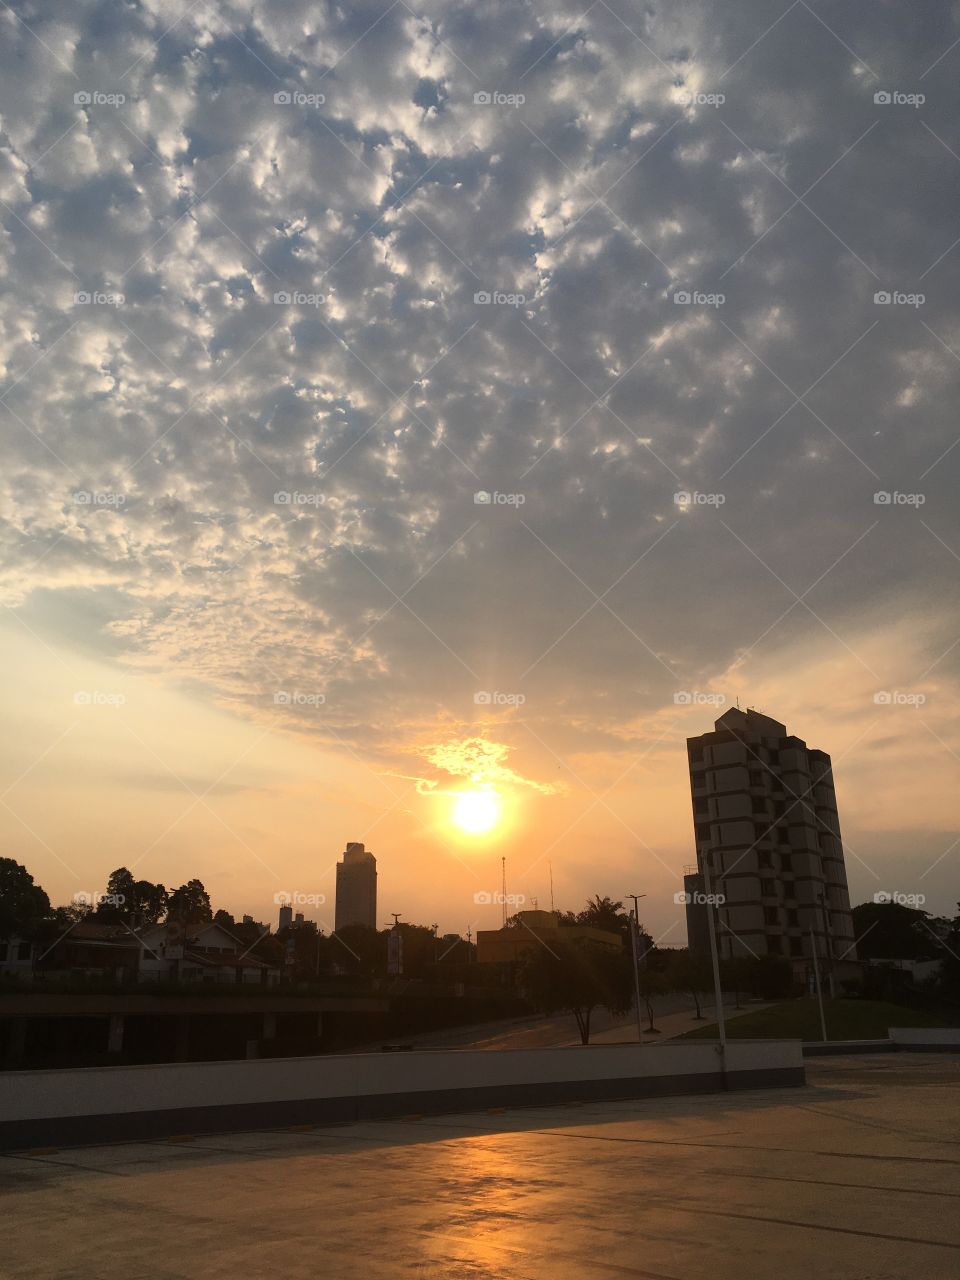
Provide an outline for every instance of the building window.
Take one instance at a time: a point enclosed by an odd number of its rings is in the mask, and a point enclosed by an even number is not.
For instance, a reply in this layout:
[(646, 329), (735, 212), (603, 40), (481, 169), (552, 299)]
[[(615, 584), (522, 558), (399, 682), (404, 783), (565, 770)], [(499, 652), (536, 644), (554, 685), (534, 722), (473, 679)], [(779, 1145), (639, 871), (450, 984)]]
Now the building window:
[(690, 747), (689, 758), (691, 763), (702, 763), (704, 758), (702, 746)]
[(8, 957), (8, 944), (5, 942), (0, 942), (0, 962), (5, 962)]
[(697, 815), (709, 816), (709, 801), (705, 798), (696, 798), (694, 806), (694, 810)]
[(782, 954), (782, 945), (780, 937), (777, 936), (767, 937), (767, 950), (768, 954)]
[(18, 950), (17, 959), (21, 961), (29, 960), (31, 955), (31, 945), (29, 941), (22, 941), (19, 943)]
[(787, 909), (787, 922), (789, 926), (798, 926), (798, 911), (794, 908)]
[(782, 853), (780, 857), (781, 870), (786, 871), (792, 871), (792, 862), (791, 855), (787, 853)]
[(698, 824), (696, 827), (696, 838), (699, 840), (710, 840), (710, 827), (709, 822), (705, 824)]
[(776, 882), (772, 879), (766, 878), (762, 878), (760, 882), (760, 888), (761, 896), (776, 896)]
[(765, 926), (777, 926), (779, 923), (779, 910), (775, 907), (764, 907), (764, 922)]
[(772, 860), (769, 852), (761, 851), (758, 854), (758, 864), (761, 869), (772, 869)]
[(801, 938), (794, 937), (789, 939), (789, 948), (791, 956), (802, 956), (803, 952), (802, 942)]
[(767, 811), (766, 801), (761, 797), (752, 797), (752, 814), (765, 814)]

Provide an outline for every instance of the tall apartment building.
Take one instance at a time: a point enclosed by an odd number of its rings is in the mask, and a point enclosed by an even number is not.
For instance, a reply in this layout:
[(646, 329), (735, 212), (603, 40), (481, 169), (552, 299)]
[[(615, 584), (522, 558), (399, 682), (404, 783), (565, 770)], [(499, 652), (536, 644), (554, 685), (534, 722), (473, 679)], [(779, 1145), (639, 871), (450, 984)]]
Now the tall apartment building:
[(376, 859), (373, 854), (365, 850), (364, 843), (350, 842), (346, 847), (342, 860), (336, 867), (335, 929), (339, 930), (342, 926), (359, 924), (373, 929), (377, 928), (377, 882)]
[(687, 740), (698, 870), (685, 878), (690, 945), (705, 937), (705, 906), (689, 899), (704, 889), (703, 869), (709, 868), (712, 892), (725, 897), (717, 912), (720, 956), (785, 955), (801, 974), (812, 962), (811, 929), (817, 954), (832, 974), (838, 963), (857, 959), (830, 756), (788, 733), (784, 725), (756, 711), (733, 708), (717, 719), (713, 731)]

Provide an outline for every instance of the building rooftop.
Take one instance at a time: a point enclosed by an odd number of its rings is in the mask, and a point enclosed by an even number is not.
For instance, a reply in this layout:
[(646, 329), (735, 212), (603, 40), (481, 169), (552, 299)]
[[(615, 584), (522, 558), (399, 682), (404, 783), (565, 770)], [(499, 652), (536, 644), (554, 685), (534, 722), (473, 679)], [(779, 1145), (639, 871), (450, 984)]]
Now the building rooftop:
[(343, 855), (343, 860), (344, 864), (364, 864), (376, 862), (375, 856), (369, 851), (365, 850), (365, 845), (361, 842), (348, 842)]
[(744, 710), (733, 706), (715, 721), (715, 730), (727, 729), (752, 731), (768, 737), (783, 737), (787, 735), (786, 725), (752, 708)]

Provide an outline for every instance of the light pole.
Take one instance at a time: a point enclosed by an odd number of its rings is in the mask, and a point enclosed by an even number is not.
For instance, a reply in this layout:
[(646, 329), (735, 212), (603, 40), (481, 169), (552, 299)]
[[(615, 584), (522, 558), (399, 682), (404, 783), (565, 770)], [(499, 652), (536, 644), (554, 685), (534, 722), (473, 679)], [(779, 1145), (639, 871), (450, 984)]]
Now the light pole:
[(814, 930), (811, 926), (809, 933), (813, 961), (813, 965), (821, 1028), (822, 1038), (824, 1042), (828, 1040), (824, 1011), (821, 985), (816, 943)]
[(726, 1035), (715, 920), (709, 865), (710, 851), (704, 854), (702, 869), (706, 900), (705, 907), (707, 914), (709, 940), (714, 981), (715, 1000), (720, 1052), (722, 1056), (725, 1052)]
[(648, 896), (645, 894), (625, 894), (625, 898), (632, 898), (634, 903), (634, 909), (631, 915), (631, 937), (635, 987), (636, 1014), (638, 1035), (638, 1043), (643, 1045), (640, 981), (640, 972), (638, 948), (638, 937), (639, 923), (638, 902), (639, 898)]

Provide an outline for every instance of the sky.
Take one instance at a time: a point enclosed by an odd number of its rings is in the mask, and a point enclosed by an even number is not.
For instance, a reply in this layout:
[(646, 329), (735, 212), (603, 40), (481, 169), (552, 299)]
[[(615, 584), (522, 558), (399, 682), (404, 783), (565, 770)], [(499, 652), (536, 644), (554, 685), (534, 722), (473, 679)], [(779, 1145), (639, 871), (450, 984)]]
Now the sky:
[[(927, 910), (953, 914), (958, 894), (958, 445), (960, 201), (960, 6), (734, 0), (731, 4), (306, 3), (28, 2), (0, 8), (0, 634), (5, 731), (0, 737), (0, 852), (25, 864), (57, 903), (102, 890), (117, 865), (170, 886), (201, 877), (216, 906), (274, 921), (277, 893), (328, 898), (304, 913), (332, 928), (335, 861), (348, 841), (362, 840), (378, 857), (381, 913), (461, 932), (498, 925), (502, 857), (514, 904), (575, 908), (592, 894), (646, 893), (640, 917), (663, 945), (684, 943), (681, 872), (695, 860), (685, 746), (739, 697), (833, 757), (852, 902), (883, 892), (921, 894)], [(497, 821), (478, 834), (476, 805), (491, 792)]]

